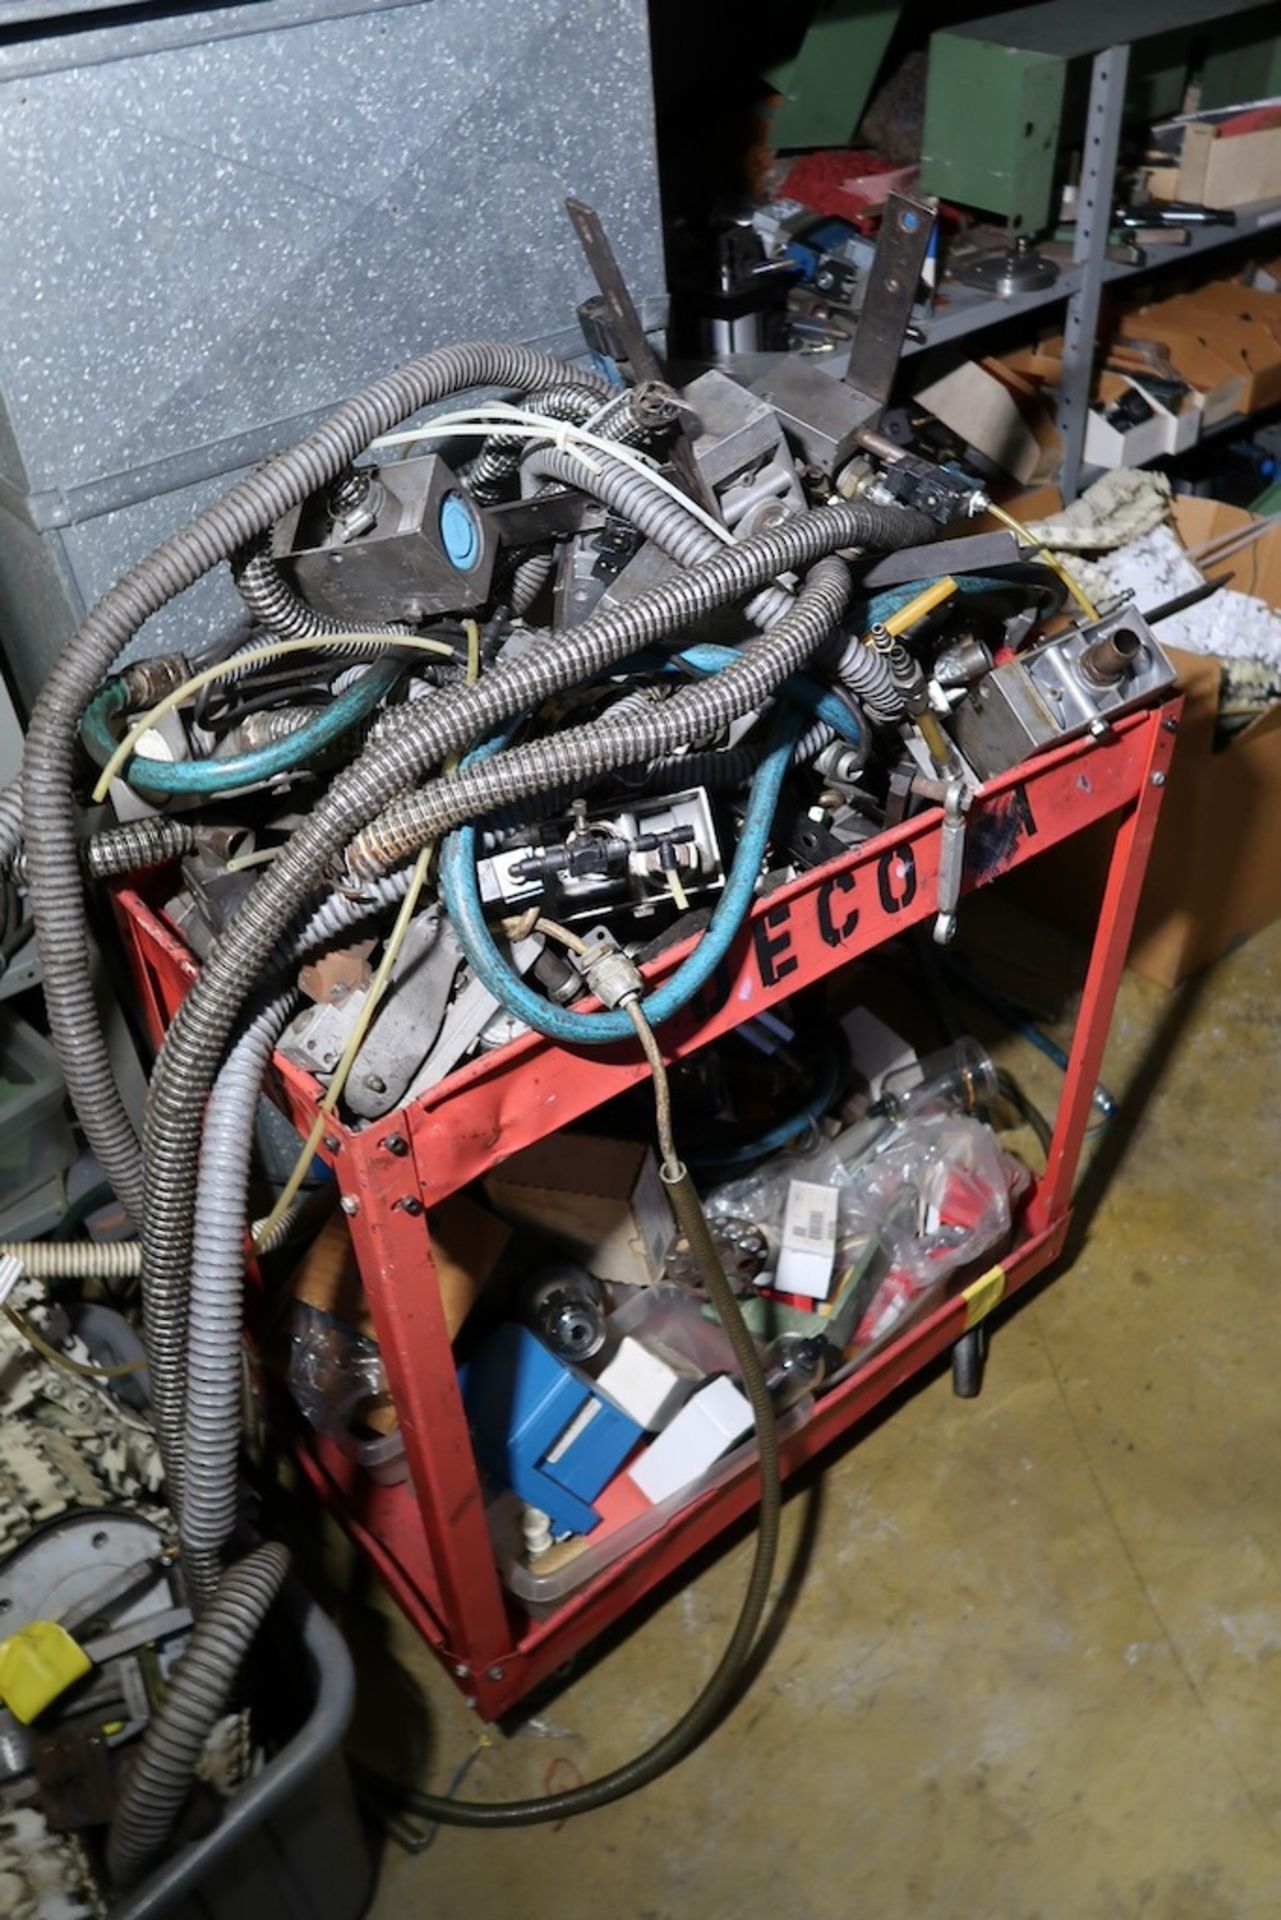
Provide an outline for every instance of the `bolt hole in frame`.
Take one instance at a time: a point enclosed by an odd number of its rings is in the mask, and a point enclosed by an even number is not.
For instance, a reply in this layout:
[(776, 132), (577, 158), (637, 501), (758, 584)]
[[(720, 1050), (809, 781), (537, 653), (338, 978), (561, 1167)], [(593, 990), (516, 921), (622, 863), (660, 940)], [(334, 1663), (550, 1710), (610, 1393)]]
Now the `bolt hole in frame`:
[[(531, 1033), (473, 1061), (412, 1104), (360, 1131), (335, 1120), (323, 1154), (333, 1164), (405, 1442), (410, 1478), (396, 1486), (377, 1485), (331, 1441), (300, 1435), (301, 1467), (472, 1702), (487, 1719), (500, 1716), (754, 1504), (757, 1486), (751, 1449), (715, 1484), (541, 1618), (514, 1601), (499, 1578), (431, 1256), (431, 1209), (515, 1151), (584, 1116), (648, 1075), (642, 1059), (625, 1048), (575, 1054)], [(981, 787), (970, 808), (963, 895), (1108, 817), (1117, 829), (1046, 1168), (1023, 1211), (1018, 1240), (997, 1267), (972, 1277), (812, 1408), (783, 1438), (783, 1469), (791, 1474), (959, 1340), (1060, 1255), (1068, 1229), (1072, 1187), (1177, 730), (1179, 699), (1123, 717), (1101, 738), (1084, 737), (1032, 759)], [(936, 914), (945, 813), (931, 808), (762, 899), (706, 996), (662, 1030), (664, 1052), (677, 1059)], [(195, 974), (195, 963), (174, 932), (139, 891), (119, 886), (114, 899), (152, 1036), (157, 1043)], [(274, 1093), (301, 1133), (313, 1122), (320, 1087), (306, 1073), (277, 1058)], [(689, 943), (665, 953), (649, 972), (657, 980), (678, 964)]]

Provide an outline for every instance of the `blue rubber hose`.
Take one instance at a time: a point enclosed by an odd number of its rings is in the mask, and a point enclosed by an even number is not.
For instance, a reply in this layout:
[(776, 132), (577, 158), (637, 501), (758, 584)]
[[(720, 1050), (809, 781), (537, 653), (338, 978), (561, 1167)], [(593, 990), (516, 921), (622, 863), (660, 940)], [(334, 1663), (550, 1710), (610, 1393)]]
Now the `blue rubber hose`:
[[(122, 777), (135, 790), (158, 795), (219, 793), (251, 786), (296, 768), (341, 737), (368, 714), (390, 690), (403, 670), (403, 662), (381, 661), (298, 730), (255, 751), (226, 757), (174, 762), (153, 761), (133, 754), (122, 770)], [(86, 749), (99, 766), (105, 766), (118, 745), (109, 724), (124, 711), (126, 696), (121, 680), (108, 681), (85, 709), (81, 732)]]
[[(634, 1038), (635, 1030), (625, 1008), (584, 1014), (556, 1006), (526, 984), (506, 961), (485, 920), (476, 873), (476, 828), (470, 824), (452, 831), (445, 839), (440, 868), (440, 889), (455, 933), (473, 970), (507, 1011), (547, 1037), (562, 1044), (604, 1046)], [(712, 917), (696, 948), (667, 980), (646, 994), (644, 1004), (651, 1025), (658, 1026), (681, 1010), (708, 982), (727, 953), (751, 906), (781, 789), (803, 721), (794, 708), (779, 709), (764, 756), (755, 774), (733, 861)], [(471, 763), (491, 756), (505, 744), (506, 735), (491, 740), (468, 757)]]

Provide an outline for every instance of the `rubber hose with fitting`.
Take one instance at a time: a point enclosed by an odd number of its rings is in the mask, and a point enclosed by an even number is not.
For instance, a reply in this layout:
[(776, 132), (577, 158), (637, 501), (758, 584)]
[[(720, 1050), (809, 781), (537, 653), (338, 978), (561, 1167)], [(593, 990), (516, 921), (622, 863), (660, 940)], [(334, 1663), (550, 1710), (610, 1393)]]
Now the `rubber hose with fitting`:
[(596, 1810), (646, 1786), (679, 1763), (714, 1730), (740, 1684), (765, 1611), (778, 1550), (781, 1507), (780, 1459), (774, 1408), (757, 1350), (725, 1272), (693, 1181), (677, 1155), (671, 1129), (666, 1070), (638, 993), (634, 991), (619, 1005), (643, 1044), (653, 1073), (662, 1158), (660, 1173), (673, 1214), (732, 1349), (751, 1410), (758, 1452), (760, 1500), (755, 1548), (747, 1586), (731, 1636), (711, 1677), (680, 1720), (645, 1752), (592, 1782), (543, 1797), (495, 1803), (477, 1803), (414, 1791), (414, 1812), (445, 1825), (493, 1830), (549, 1823)]
[[(244, 753), (182, 761), (150, 760), (138, 754), (131, 755), (120, 775), (135, 791), (156, 796), (214, 794), (237, 791), (300, 769), (306, 762), (336, 742), (367, 717), (394, 686), (405, 670), (404, 661), (386, 660), (371, 666), (362, 678), (282, 737)], [(84, 715), (81, 738), (98, 766), (106, 766), (117, 745), (109, 723), (126, 711), (128, 701), (123, 681), (111, 680), (91, 701)]]
[(194, 1782), (202, 1751), (219, 1718), (225, 1713), (237, 1676), (288, 1571), (289, 1555), (283, 1546), (270, 1542), (254, 1549), (225, 1575), (214, 1601), (200, 1619), (135, 1752), (128, 1758), (106, 1840), (106, 1864), (109, 1882), (120, 1891), (135, 1886), (166, 1849)]
[[(245, 476), (129, 571), (98, 600), (53, 665), (31, 715), (23, 761), (23, 797), (30, 879), (47, 1011), (70, 1097), (91, 1146), (112, 1186), (135, 1221), (143, 1220), (145, 1186), (137, 1137), (117, 1086), (86, 957), (88, 929), (79, 868), (73, 788), (80, 716), (143, 623), (176, 596), (260, 535), (317, 489), (332, 481), (376, 438), (433, 402), (467, 389), (495, 387), (528, 392), (564, 378), (564, 364), (531, 348), (478, 343), (436, 350), (396, 370), (342, 403), (302, 441)], [(609, 383), (587, 374), (581, 379), (606, 397)], [(295, 899), (271, 934), (278, 935)]]
[(789, 571), (838, 546), (911, 544), (921, 539), (922, 516), (860, 503), (822, 508), (724, 551), (700, 566), (643, 592), (624, 607), (599, 612), (551, 646), (533, 646), (515, 660), (499, 663), (473, 684), (444, 690), (344, 770), (277, 854), (239, 911), (211, 948), (167, 1033), (153, 1073), (148, 1107), (143, 1296), (156, 1419), (171, 1493), (181, 1487), (186, 1284), (190, 1254), (192, 1186), (204, 1101), (241, 1003), (292, 920), (349, 838), (425, 769), (550, 695), (604, 672), (610, 665), (684, 628), (782, 571)]
[(614, 719), (608, 713), (595, 723), (516, 747), (482, 765), (451, 775), (396, 801), (353, 841), (347, 852), (347, 868), (357, 878), (378, 873), (456, 824), (487, 814), (527, 794), (656, 759), (678, 747), (716, 735), (723, 726), (763, 706), (824, 642), (841, 617), (851, 587), (845, 562), (830, 556), (816, 563), (787, 613), (763, 640), (745, 648), (722, 670), (647, 711)]

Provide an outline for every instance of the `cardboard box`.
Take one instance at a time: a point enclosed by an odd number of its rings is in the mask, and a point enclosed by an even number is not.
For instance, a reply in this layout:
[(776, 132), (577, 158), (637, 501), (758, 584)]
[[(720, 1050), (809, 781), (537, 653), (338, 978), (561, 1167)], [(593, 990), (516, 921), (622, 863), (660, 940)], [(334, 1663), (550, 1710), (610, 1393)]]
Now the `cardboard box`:
[(1205, 316), (1205, 328), (1216, 349), (1237, 360), (1247, 376), (1246, 406), (1251, 410), (1271, 407), (1281, 401), (1281, 295), (1251, 288), (1232, 281), (1214, 281), (1182, 297), (1180, 303), (1193, 317)]
[[(449, 1338), (455, 1337), (491, 1276), (512, 1235), (506, 1224), (464, 1194), (456, 1194), (431, 1209), (430, 1240)], [(333, 1316), (358, 1333), (377, 1339), (346, 1220), (339, 1213), (330, 1220), (303, 1257), (292, 1279), (294, 1297)]]
[[(1170, 988), (1281, 916), (1281, 704), (1269, 709), (1218, 751), (1214, 745), (1222, 665), (1217, 657), (1170, 650), (1186, 701), (1180, 735), (1169, 777), (1129, 955), (1131, 967)], [(1020, 901), (1083, 938), (1090, 937), (1114, 832), (1106, 822), (1021, 868), (1016, 891)], [(1281, 531), (1274, 531), (1212, 571), (1227, 574), (1233, 585), (1281, 607)], [(1180, 497), (1175, 504), (1175, 526), (1191, 548), (1252, 518), (1241, 510), (1198, 498)], [(1043, 497), (1035, 503), (1016, 503), (1013, 510), (1032, 519), (1048, 511)]]
[(653, 1151), (643, 1144), (562, 1132), (509, 1157), (484, 1179), (484, 1191), (496, 1210), (512, 1223), (528, 1225), (565, 1243), (599, 1279), (643, 1286), (660, 1278), (676, 1234)]
[(1041, 485), (1060, 469), (1063, 446), (1037, 383), (1002, 361), (967, 362), (917, 393), (916, 399), (948, 427), (1026, 487)]
[(1121, 315), (1118, 325), (1120, 343), (1153, 343), (1162, 350), (1159, 359), (1193, 390), (1201, 416), (1202, 430), (1249, 408), (1248, 390), (1253, 376), (1240, 354), (1240, 341), (1220, 341), (1220, 334), (1211, 317), (1181, 297)]
[(1195, 121), (1185, 128), (1177, 179), (1177, 191), (1168, 197), (1217, 209), (1233, 208), (1281, 196), (1281, 127), (1273, 126), (1250, 132), (1233, 132), (1231, 122), (1219, 126)]

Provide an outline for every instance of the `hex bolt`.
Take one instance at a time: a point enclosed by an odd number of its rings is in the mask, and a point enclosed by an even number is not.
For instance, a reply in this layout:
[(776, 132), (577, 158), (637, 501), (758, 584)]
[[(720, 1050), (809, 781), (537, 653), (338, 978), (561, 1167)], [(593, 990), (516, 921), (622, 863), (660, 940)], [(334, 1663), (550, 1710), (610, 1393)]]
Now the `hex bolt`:
[(1153, 787), (1160, 788), (1166, 784), (1167, 777), (1165, 771), (1157, 770), (1152, 773), (1151, 778), (1151, 784)]
[(465, 1664), (459, 1663), (454, 1666), (454, 1676), (460, 1679), (465, 1679), (470, 1677), (470, 1668)]
[(504, 1668), (500, 1665), (495, 1665), (487, 1670), (487, 1678), (493, 1682), (500, 1682), (504, 1677)]
[(364, 1078), (364, 1084), (372, 1093), (379, 1094), (386, 1092), (386, 1081), (376, 1074), (366, 1074)]
[(386, 1151), (397, 1157), (405, 1157), (409, 1151), (408, 1143), (403, 1135), (393, 1133), (384, 1138), (381, 1144)]
[(353, 1216), (359, 1212), (360, 1202), (354, 1195), (344, 1195), (340, 1202), (341, 1211), (348, 1216)]
[(340, 1141), (337, 1136), (330, 1134), (324, 1136), (323, 1143), (325, 1150), (331, 1153), (337, 1153), (340, 1149)]
[(425, 1210), (423, 1202), (416, 1196), (411, 1195), (403, 1197), (395, 1203), (397, 1208), (412, 1216), (422, 1215)]
[(1167, 733), (1176, 734), (1180, 731), (1180, 724), (1179, 719), (1173, 716), (1167, 716), (1163, 722), (1163, 728)]

